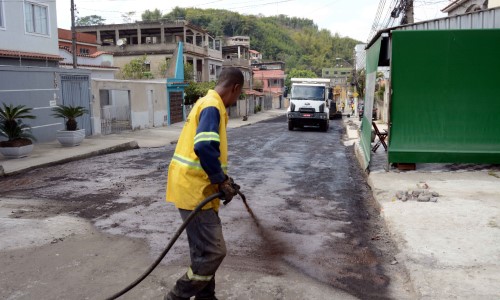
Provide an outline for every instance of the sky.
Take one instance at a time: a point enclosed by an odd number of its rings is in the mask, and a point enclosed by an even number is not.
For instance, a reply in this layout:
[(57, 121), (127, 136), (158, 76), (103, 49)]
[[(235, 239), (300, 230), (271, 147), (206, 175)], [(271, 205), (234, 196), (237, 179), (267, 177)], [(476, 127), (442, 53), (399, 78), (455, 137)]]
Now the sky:
[[(292, 17), (297, 17), (311, 19), (317, 24), (320, 29), (327, 29), (333, 34), (337, 33), (341, 36), (347, 36), (366, 43), (371, 33), (379, 3), (385, 3), (378, 24), (390, 24), (389, 14), (395, 4), (398, 0), (258, 0), (188, 0), (176, 1), (162, 0), (74, 0), (78, 18), (90, 15), (98, 15), (106, 19), (106, 24), (114, 24), (123, 23), (122, 13), (131, 12), (136, 12), (135, 19), (140, 20), (143, 11), (158, 9), (164, 14), (170, 12), (175, 6), (204, 8), (225, 9), (247, 15), (256, 15), (260, 14), (267, 16), (282, 14)], [(415, 14), (415, 22), (444, 17), (447, 16), (439, 11), (448, 4), (450, 0), (414, 0)], [(57, 0), (58, 27), (67, 29), (71, 28), (70, 5), (70, 0)]]

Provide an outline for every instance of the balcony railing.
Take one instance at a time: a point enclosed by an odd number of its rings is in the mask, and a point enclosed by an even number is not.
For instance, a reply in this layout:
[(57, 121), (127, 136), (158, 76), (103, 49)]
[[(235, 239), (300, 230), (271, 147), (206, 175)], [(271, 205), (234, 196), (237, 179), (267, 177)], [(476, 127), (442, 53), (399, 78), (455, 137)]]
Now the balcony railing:
[[(102, 46), (100, 50), (118, 54), (122, 53), (135, 52), (148, 52), (152, 51), (157, 52), (171, 52), (175, 51), (177, 44), (173, 43), (159, 43), (155, 44), (130, 44), (122, 46), (116, 46), (112, 45), (108, 46)], [(206, 47), (202, 47), (191, 44), (184, 43), (184, 51), (198, 54), (201, 56), (208, 56), (220, 59), (222, 58), (222, 52)]]
[(249, 67), (250, 65), (250, 61), (249, 59), (237, 58), (233, 58), (229, 59), (225, 59), (223, 62), (223, 66), (232, 66)]

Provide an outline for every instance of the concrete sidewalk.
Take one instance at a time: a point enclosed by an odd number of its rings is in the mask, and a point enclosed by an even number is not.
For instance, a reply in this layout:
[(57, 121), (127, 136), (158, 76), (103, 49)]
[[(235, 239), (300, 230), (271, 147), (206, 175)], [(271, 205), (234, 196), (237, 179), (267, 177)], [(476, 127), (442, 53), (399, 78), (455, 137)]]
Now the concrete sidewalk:
[[(0, 155), (0, 176), (5, 175), (12, 175), (21, 172), (40, 167), (52, 165), (102, 154), (128, 150), (136, 148), (144, 148), (161, 147), (176, 142), (180, 134), (184, 123), (182, 122), (169, 126), (132, 131), (125, 131), (119, 134), (93, 136), (85, 139), (79, 146), (73, 147), (63, 147), (56, 141), (45, 143), (39, 143), (35, 144), (34, 150), (28, 157), (16, 159), (7, 159)], [(285, 114), (285, 109), (272, 109), (249, 116), (247, 121), (243, 121), (242, 118), (230, 118), (228, 124), (228, 129), (248, 125), (275, 117)]]
[[(382, 216), (400, 251), (396, 260), (407, 268), (415, 291), (420, 299), (500, 299), (500, 165), (446, 164), (417, 164), (416, 171), (400, 171), (388, 167), (386, 151), (381, 147), (372, 156), (368, 181), (372, 189), (375, 200), (379, 204)], [(359, 152), (359, 119), (343, 117), (347, 130), (346, 143), (354, 144), (354, 149)], [(428, 191), (438, 193), (437, 202), (421, 202), (412, 199), (405, 201), (398, 199), (397, 193), (407, 191), (417, 192)], [(386, 128), (386, 124), (380, 124), (379, 128)]]

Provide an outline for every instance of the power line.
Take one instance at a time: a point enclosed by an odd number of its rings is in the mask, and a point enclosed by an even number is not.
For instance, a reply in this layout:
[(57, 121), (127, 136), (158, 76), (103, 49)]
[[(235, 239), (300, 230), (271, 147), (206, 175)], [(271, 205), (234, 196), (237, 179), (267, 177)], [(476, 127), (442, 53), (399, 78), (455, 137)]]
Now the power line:
[(377, 30), (378, 24), (382, 13), (384, 9), (385, 4), (385, 0), (379, 0), (379, 3), (376, 14), (375, 15), (374, 21), (373, 21), (370, 33), (368, 37), (368, 39), (369, 41)]

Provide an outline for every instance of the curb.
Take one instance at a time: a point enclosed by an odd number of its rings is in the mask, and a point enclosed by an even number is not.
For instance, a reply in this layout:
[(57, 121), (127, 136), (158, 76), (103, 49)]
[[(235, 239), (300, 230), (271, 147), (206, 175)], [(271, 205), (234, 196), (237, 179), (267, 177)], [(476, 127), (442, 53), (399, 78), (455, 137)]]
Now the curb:
[(91, 152), (62, 159), (29, 167), (6, 173), (5, 173), (3, 168), (0, 164), (0, 176), (6, 177), (9, 176), (16, 175), (21, 173), (39, 168), (53, 166), (62, 164), (78, 160), (92, 157), (107, 154), (126, 151), (135, 149), (139, 149), (138, 143), (134, 140), (132, 141), (120, 144), (110, 147), (93, 151)]
[[(376, 192), (376, 187), (374, 184), (369, 172), (364, 166), (364, 155), (359, 142), (359, 137), (355, 143), (354, 141), (353, 147), (354, 155), (359, 165), (362, 169), (364, 174), (366, 177), (366, 182), (370, 189), (373, 199), (373, 203), (387, 231), (397, 250), (395, 257), (398, 263), (402, 265), (406, 276), (409, 280), (408, 284), (416, 296), (417, 294), (419, 298), (423, 295), (419, 295), (416, 286), (414, 276), (409, 270), (408, 263), (408, 258), (402, 250), (398, 240), (402, 239), (391, 229), (391, 225), (385, 215), (382, 203), (378, 198)], [(344, 127), (347, 127), (347, 125), (344, 121)]]

